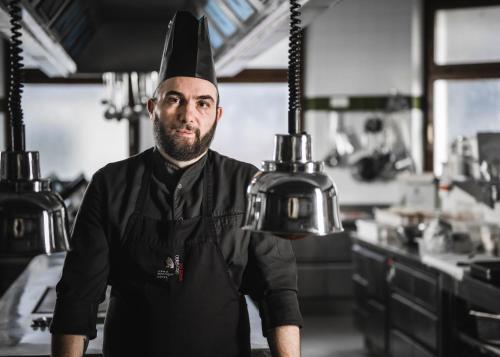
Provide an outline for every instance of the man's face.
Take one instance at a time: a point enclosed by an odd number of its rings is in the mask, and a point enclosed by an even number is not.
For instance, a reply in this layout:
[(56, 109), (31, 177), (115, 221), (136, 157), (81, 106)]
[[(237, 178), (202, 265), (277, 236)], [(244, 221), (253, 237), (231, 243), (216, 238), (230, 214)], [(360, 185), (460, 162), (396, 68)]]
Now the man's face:
[(189, 161), (199, 156), (207, 150), (214, 136), (216, 125), (222, 114), (222, 108), (217, 107), (217, 88), (210, 82), (202, 79), (190, 77), (172, 77), (160, 84), (156, 97), (148, 102), (148, 110), (153, 121), (154, 132), (156, 144), (175, 160), (182, 161)]

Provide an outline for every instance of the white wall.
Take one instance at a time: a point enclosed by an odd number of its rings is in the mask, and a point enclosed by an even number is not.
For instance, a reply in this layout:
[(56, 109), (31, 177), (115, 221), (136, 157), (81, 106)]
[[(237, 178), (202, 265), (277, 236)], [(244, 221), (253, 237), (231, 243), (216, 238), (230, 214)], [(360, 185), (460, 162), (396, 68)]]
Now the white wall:
[(266, 51), (261, 54), (250, 61), (249, 62), (246, 67), (253, 69), (287, 69), (288, 65), (288, 37), (286, 37), (280, 41)]
[[(306, 98), (329, 97), (337, 95), (354, 96), (386, 96), (395, 91), (404, 95), (417, 96), (422, 95), (421, 74), (421, 0), (347, 0), (330, 9), (315, 20), (307, 29), (305, 64), (305, 94)], [(400, 189), (396, 182), (361, 183), (354, 180), (347, 169), (328, 169), (328, 173), (335, 179), (340, 192), (341, 204), (391, 204), (400, 200)], [(330, 116), (328, 112), (308, 110), (306, 114), (306, 129), (313, 137), (314, 159), (323, 159), (329, 150)], [(412, 147), (411, 151), (421, 171), (423, 149), (421, 143), (423, 130), (421, 110), (412, 110), (397, 114), (398, 120), (402, 120), (401, 125)], [(348, 112), (345, 116), (346, 125), (359, 126), (359, 122), (378, 113), (368, 112)]]
[(412, 85), (415, 80), (420, 81), (419, 72), (415, 73), (413, 63), (414, 55), (412, 46), (416, 46), (414, 35), (414, 20), (414, 13), (418, 8), (419, 0), (345, 0), (319, 17), (308, 28), (306, 47), (306, 79), (305, 90), (308, 97), (327, 96), (337, 94), (362, 95), (387, 95), (393, 88), (408, 94), (412, 92)]

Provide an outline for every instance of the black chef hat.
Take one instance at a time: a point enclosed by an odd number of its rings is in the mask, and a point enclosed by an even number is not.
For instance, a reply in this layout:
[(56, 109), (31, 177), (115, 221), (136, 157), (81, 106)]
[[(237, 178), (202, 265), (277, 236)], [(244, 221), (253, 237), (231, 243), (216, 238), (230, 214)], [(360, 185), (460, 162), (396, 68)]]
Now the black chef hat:
[(189, 12), (183, 11), (178, 11), (170, 22), (166, 37), (158, 79), (158, 84), (171, 77), (180, 76), (194, 77), (207, 80), (217, 86), (216, 78), (208, 30), (208, 25), (207, 18), (204, 16), (199, 20)]

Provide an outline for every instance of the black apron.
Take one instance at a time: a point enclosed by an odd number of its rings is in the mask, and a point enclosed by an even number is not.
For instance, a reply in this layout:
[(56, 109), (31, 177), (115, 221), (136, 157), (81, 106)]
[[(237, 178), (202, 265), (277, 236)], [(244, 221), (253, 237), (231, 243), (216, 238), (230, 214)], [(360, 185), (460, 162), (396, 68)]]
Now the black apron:
[(231, 277), (219, 245), (212, 215), (213, 206), (212, 167), (211, 153), (209, 152), (203, 171), (203, 199), (201, 216), (183, 220), (158, 220), (144, 215), (144, 208), (147, 203), (151, 178), (151, 159), (148, 160), (135, 210), (129, 220), (122, 240), (111, 249), (111, 276), (112, 292), (105, 323), (103, 353), (105, 357), (142, 356), (183, 357), (200, 356), (229, 357), (250, 356), (249, 325), (248, 313), (245, 301)]

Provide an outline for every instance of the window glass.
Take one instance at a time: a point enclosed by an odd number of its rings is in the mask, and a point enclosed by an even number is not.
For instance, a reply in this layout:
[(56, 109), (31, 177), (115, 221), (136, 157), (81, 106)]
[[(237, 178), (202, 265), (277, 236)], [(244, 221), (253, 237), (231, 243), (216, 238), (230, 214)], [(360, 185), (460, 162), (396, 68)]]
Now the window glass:
[(210, 24), (209, 25), (209, 29), (210, 39), (212, 47), (216, 49), (220, 47), (223, 43), (224, 41), (222, 37), (216, 29)]
[(109, 162), (120, 160), (128, 157), (128, 125), (127, 121), (105, 120), (103, 115), (104, 109), (100, 101), (105, 97), (105, 87), (101, 85), (49, 85), (32, 84), (25, 85), (23, 97), (24, 121), (26, 126), (26, 146), (28, 150), (39, 151), (42, 176), (46, 177), (52, 174), (63, 180), (72, 180), (82, 173), (89, 179), (94, 172)]
[(246, 0), (226, 0), (226, 2), (233, 12), (237, 15), (240, 20), (245, 21), (255, 12), (254, 10)]
[(441, 80), (435, 81), (434, 88), (434, 133), (435, 137), (434, 152), (434, 168), (439, 172), (442, 162), (446, 161), (449, 147), (453, 140), (459, 136), (474, 137), (477, 132), (500, 132), (500, 79), (488, 79), (486, 80)]
[(436, 12), (435, 33), (435, 62), (440, 65), (453, 64), (459, 64), (489, 62), (500, 62), (500, 42), (499, 38), (500, 28), (500, 6), (488, 6), (484, 7), (479, 7), (462, 9), (440, 10)]
[(219, 87), (221, 105), (224, 111), (223, 116), (218, 125), (212, 148), (221, 153), (246, 162), (250, 162), (260, 168), (262, 160), (272, 160), (274, 148), (274, 134), (287, 134), (287, 105), (288, 95), (286, 83), (272, 84), (257, 83), (253, 84), (239, 84), (221, 83)]
[(214, 1), (210, 0), (204, 8), (209, 17), (226, 37), (230, 36), (236, 32), (236, 25), (231, 21), (218, 4), (214, 3)]

